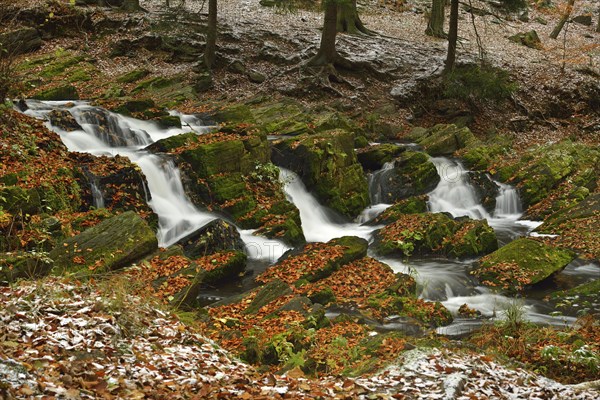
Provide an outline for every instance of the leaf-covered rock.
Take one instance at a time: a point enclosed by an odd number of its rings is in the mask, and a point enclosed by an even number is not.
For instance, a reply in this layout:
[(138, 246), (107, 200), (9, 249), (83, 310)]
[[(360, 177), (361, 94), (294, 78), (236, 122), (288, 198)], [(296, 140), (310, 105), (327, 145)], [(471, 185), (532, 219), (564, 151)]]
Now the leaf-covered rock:
[(460, 128), (452, 124), (439, 124), (429, 129), (415, 128), (407, 137), (406, 139), (414, 141), (423, 147), (427, 153), (433, 156), (446, 156), (451, 155), (456, 151), (466, 147), (477, 145), (478, 141), (470, 130), (466, 127)]
[(148, 254), (156, 250), (158, 245), (156, 237), (154, 232), (143, 219), (132, 211), (129, 211), (106, 220), (95, 226), (73, 237), (67, 239), (50, 252), (49, 257), (54, 260), (56, 273), (78, 272), (84, 275), (110, 271), (125, 267), (141, 259)]
[(566, 267), (575, 257), (575, 252), (552, 247), (534, 239), (520, 238), (502, 247), (496, 251), (480, 259), (477, 265), (471, 273), (477, 277), (483, 284), (511, 291), (519, 290), (527, 285), (532, 285), (540, 282)]

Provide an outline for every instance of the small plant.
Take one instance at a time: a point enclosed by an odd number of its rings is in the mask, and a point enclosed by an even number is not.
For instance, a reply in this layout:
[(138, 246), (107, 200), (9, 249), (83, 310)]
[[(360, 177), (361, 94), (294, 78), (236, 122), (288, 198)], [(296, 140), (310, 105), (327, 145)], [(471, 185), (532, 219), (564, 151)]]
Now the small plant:
[(505, 310), (506, 321), (505, 322), (506, 326), (511, 333), (516, 333), (520, 330), (524, 323), (524, 316), (525, 314), (524, 305), (522, 301), (516, 299), (508, 304)]

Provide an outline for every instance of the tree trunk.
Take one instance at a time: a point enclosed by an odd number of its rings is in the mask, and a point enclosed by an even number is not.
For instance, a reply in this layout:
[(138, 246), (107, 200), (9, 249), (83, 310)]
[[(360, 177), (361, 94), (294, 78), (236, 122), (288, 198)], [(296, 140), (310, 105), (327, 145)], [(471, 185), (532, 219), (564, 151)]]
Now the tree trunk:
[(321, 39), (319, 51), (307, 64), (311, 66), (319, 66), (329, 64), (333, 64), (337, 56), (337, 53), (335, 45), (337, 32), (336, 28), (337, 14), (337, 6), (335, 0), (323, 0), (326, 1), (325, 7), (324, 24)]
[(346, 1), (337, 5), (337, 31), (353, 34), (358, 34), (360, 33), (369, 35), (374, 34), (365, 27), (359, 17), (357, 9), (357, 4), (356, 0), (351, 0), (348, 2)]
[(600, 34), (600, 5), (598, 8), (598, 19), (597, 23), (596, 32), (599, 32)]
[(216, 52), (217, 26), (217, 0), (208, 0), (209, 2), (208, 24), (207, 31), (207, 39), (206, 46), (204, 54), (204, 61), (206, 68), (210, 70), (215, 62)]
[(432, 6), (431, 13), (425, 33), (430, 36), (441, 38), (447, 37), (443, 30), (444, 26), (444, 20), (445, 18), (444, 11), (446, 0), (432, 0)]
[(568, 3), (567, 7), (565, 11), (558, 24), (551, 33), (550, 36), (551, 38), (556, 39), (560, 33), (566, 23), (569, 19), (575, 2), (575, 0), (569, 0)]
[(458, 20), (459, 4), (459, 0), (451, 0), (450, 18), (449, 22), (448, 43), (448, 48), (447, 57), (445, 63), (445, 72), (450, 72), (454, 69), (456, 57), (456, 49), (458, 34)]

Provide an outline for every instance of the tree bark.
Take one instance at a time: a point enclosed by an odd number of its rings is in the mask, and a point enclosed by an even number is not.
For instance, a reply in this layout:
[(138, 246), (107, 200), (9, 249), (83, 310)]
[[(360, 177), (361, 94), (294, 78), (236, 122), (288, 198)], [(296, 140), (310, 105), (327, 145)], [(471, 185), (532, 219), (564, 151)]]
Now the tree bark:
[(596, 32), (599, 32), (600, 34), (600, 5), (598, 8), (598, 18), (597, 23)]
[(556, 40), (558, 36), (566, 23), (569, 19), (575, 2), (575, 0), (569, 0), (568, 3), (567, 7), (565, 11), (559, 22), (552, 32), (551, 31), (550, 37)]
[(454, 69), (456, 57), (456, 49), (458, 34), (458, 22), (459, 0), (451, 0), (450, 18), (449, 22), (448, 43), (448, 48), (447, 57), (445, 61), (445, 72), (450, 72)]
[(362, 22), (359, 17), (357, 9), (357, 4), (356, 0), (350, 0), (350, 2), (344, 2), (337, 5), (337, 31), (352, 34), (361, 34), (359, 33), (370, 35), (374, 33), (367, 29)]
[(308, 66), (320, 66), (334, 63), (337, 57), (337, 53), (335, 45), (337, 32), (336, 25), (337, 27), (337, 3), (333, 0), (325, 0), (325, 8), (324, 23), (319, 50), (315, 56), (308, 62)]
[(425, 33), (430, 36), (441, 38), (445, 38), (446, 36), (443, 29), (444, 27), (444, 20), (445, 18), (444, 11), (446, 0), (432, 0), (432, 6), (431, 13)]
[(209, 2), (208, 24), (207, 31), (207, 39), (206, 46), (204, 54), (204, 61), (206, 68), (210, 70), (215, 62), (216, 54), (217, 25), (217, 0), (208, 0)]

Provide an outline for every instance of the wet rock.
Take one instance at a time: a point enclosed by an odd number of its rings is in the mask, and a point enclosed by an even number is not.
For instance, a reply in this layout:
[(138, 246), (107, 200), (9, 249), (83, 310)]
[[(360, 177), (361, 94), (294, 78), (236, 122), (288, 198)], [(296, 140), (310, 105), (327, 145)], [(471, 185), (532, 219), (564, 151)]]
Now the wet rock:
[(245, 311), (246, 314), (256, 314), (260, 309), (260, 308), (276, 299), (287, 295), (292, 293), (292, 290), (289, 285), (282, 281), (277, 279), (276, 279), (262, 286), (258, 291), (256, 295)]
[(135, 69), (122, 75), (117, 78), (117, 82), (122, 83), (132, 83), (144, 78), (150, 74), (150, 70), (143, 68), (141, 69)]
[(357, 152), (357, 158), (365, 170), (370, 171), (375, 171), (381, 169), (385, 163), (392, 161), (398, 155), (406, 150), (406, 148), (395, 144), (387, 143), (389, 144), (380, 144), (364, 148)]
[(367, 183), (361, 166), (358, 162), (354, 151), (352, 135), (345, 131), (337, 130), (309, 136), (305, 135), (299, 137), (285, 140), (275, 143), (272, 153), (272, 160), (276, 164), (296, 172), (301, 178), (308, 190), (314, 191), (317, 197), (321, 202), (344, 215), (352, 218), (358, 215), (370, 202)]
[(31, 52), (40, 48), (42, 44), (42, 40), (37, 30), (33, 28), (22, 28), (15, 30), (0, 34), (0, 51), (4, 51), (14, 56)]
[(17, 279), (32, 279), (41, 277), (47, 275), (53, 267), (53, 261), (45, 255), (38, 253), (15, 252), (11, 253), (0, 253), (0, 284), (14, 283)]
[(478, 200), (487, 211), (491, 213), (495, 210), (496, 204), (496, 198), (499, 194), (500, 187), (493, 181), (487, 173), (476, 171), (470, 171), (468, 174), (469, 181), (475, 190)]
[(534, 49), (541, 49), (542, 47), (540, 38), (535, 30), (532, 30), (528, 32), (518, 33), (508, 38), (511, 41), (525, 46)]
[(424, 131), (422, 128), (413, 130), (407, 137), (408, 140), (414, 141), (420, 145), (432, 156), (446, 156), (451, 155), (457, 150), (477, 144), (477, 140), (468, 128), (459, 128), (455, 125), (451, 124), (439, 124)]
[(31, 97), (38, 100), (49, 101), (79, 100), (79, 95), (77, 90), (74, 86), (70, 85), (65, 85), (40, 91)]
[(427, 212), (427, 208), (428, 196), (423, 195), (421, 196), (415, 196), (400, 200), (386, 210), (375, 219), (374, 223), (383, 223), (387, 224), (396, 221), (401, 215), (408, 214), (418, 214)]
[(539, 283), (565, 267), (575, 258), (575, 253), (570, 251), (551, 247), (539, 241), (527, 238), (522, 238), (509, 243), (498, 250), (482, 258), (472, 272), (482, 283), (488, 285), (511, 291), (519, 290), (524, 286)]
[(232, 225), (220, 219), (216, 219), (194, 232), (175, 243), (182, 246), (184, 254), (188, 257), (193, 258), (224, 250), (238, 250), (243, 251), (245, 246), (236, 228)]
[(201, 94), (212, 88), (213, 82), (212, 75), (208, 72), (203, 72), (205, 73), (200, 73), (195, 77), (193, 85), (194, 91), (199, 94)]
[(141, 259), (148, 254), (156, 250), (158, 243), (154, 232), (143, 219), (131, 211), (124, 213), (106, 220), (76, 236), (67, 239), (50, 252), (49, 257), (54, 260), (56, 271), (60, 273), (69, 272), (76, 272), (86, 275), (110, 271), (125, 267)]
[(61, 109), (57, 109), (51, 111), (48, 115), (49, 120), (52, 125), (57, 127), (65, 131), (69, 132), (77, 130), (81, 130), (83, 128), (77, 122), (73, 116), (68, 110)]
[(440, 178), (434, 165), (426, 154), (420, 152), (408, 151), (404, 151), (394, 162), (394, 167), (388, 170), (383, 170), (379, 172), (377, 177), (376, 188), (371, 188), (380, 193), (380, 201), (384, 203), (394, 203), (398, 201), (409, 197), (421, 195), (429, 192), (435, 188), (439, 182)]
[(497, 248), (498, 244), (494, 230), (489, 226), (485, 220), (454, 220), (445, 214), (439, 213), (427, 214), (400, 214), (395, 222), (377, 231), (375, 238), (375, 249), (382, 254), (399, 254), (405, 256), (410, 256), (414, 254), (440, 254), (457, 258), (466, 258), (489, 253)]

